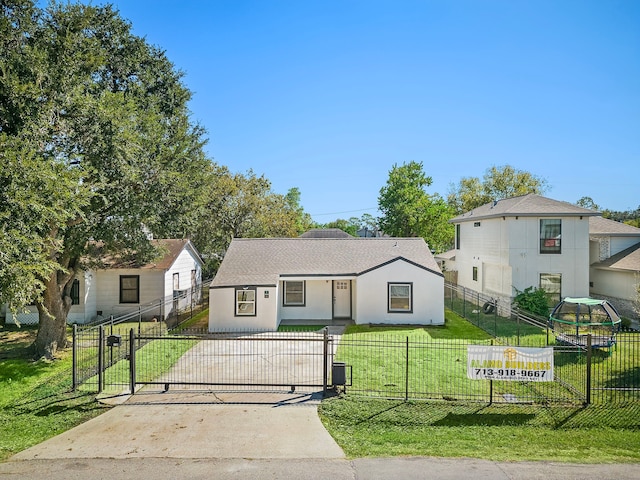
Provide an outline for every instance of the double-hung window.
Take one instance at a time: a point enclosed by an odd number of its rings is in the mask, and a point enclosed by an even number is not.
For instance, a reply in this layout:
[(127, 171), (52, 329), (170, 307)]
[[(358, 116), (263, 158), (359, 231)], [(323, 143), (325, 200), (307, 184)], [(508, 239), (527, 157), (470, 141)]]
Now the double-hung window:
[(305, 306), (305, 281), (284, 281), (283, 284), (283, 306)]
[(241, 289), (236, 289), (236, 301), (235, 316), (256, 316), (256, 290), (253, 288), (243, 288)]
[(388, 312), (393, 312), (412, 313), (412, 283), (388, 283)]
[(561, 254), (561, 219), (540, 219), (540, 254)]
[(140, 279), (139, 275), (120, 275), (120, 304), (131, 303), (139, 303), (140, 295)]
[(540, 288), (545, 291), (550, 304), (551, 305), (555, 305), (560, 302), (561, 298), (561, 274), (540, 273)]

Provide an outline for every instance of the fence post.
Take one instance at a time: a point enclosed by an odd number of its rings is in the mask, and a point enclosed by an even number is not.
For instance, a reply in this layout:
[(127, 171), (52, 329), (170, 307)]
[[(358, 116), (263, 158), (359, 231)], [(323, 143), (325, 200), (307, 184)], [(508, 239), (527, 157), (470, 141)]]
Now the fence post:
[(463, 288), (463, 303), (462, 308), (463, 306), (462, 316), (463, 318), (467, 318), (466, 315), (466, 290), (464, 286)]
[(135, 392), (136, 378), (136, 372), (135, 355), (136, 351), (135, 346), (135, 337), (134, 330), (135, 329), (131, 328), (129, 334), (129, 363), (130, 385), (130, 389), (132, 396)]
[(72, 351), (72, 390), (75, 391), (77, 387), (77, 328), (77, 324), (73, 324)]
[[(489, 397), (490, 397), (489, 401), (489, 405), (491, 405), (493, 401), (493, 381), (494, 380), (490, 379), (489, 388)], [(494, 345), (494, 341), (493, 338), (490, 342), (490, 345), (492, 346)]]
[(325, 327), (323, 333), (323, 397), (326, 396), (328, 388), (328, 370), (329, 354), (329, 350), (328, 345), (329, 347), (328, 327)]
[(587, 351), (586, 374), (586, 396), (585, 405), (589, 405), (591, 402), (591, 382), (592, 380), (591, 375), (592, 353), (592, 335), (590, 332), (587, 336)]
[(102, 393), (104, 382), (104, 358), (103, 360), (104, 352), (104, 328), (101, 324), (99, 328), (98, 345), (98, 393)]
[(409, 338), (407, 335), (406, 339), (405, 358), (405, 392), (405, 402), (408, 401), (409, 377)]
[(520, 318), (521, 318), (519, 313), (518, 311), (517, 318), (517, 346), (520, 346)]

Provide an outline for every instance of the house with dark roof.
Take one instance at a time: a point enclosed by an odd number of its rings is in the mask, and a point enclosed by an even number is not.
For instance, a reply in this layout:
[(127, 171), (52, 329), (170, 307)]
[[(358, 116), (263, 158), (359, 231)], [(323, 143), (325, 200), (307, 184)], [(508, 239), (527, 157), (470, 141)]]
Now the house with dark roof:
[(444, 323), (444, 282), (443, 275), (424, 240), (420, 238), (395, 238), (317, 237), (312, 235), (292, 238), (234, 239), (231, 243), (210, 288), (209, 330), (243, 329), (276, 330), (282, 320), (312, 322), (329, 324), (335, 320), (350, 320), (360, 324), (429, 324), (440, 325)]
[(590, 296), (608, 300), (616, 307), (621, 314), (630, 317), (636, 316), (633, 303), (637, 296), (636, 284), (640, 283), (640, 229), (623, 223), (597, 216), (590, 218), (590, 265), (589, 284)]
[[(157, 239), (150, 242), (159, 249), (160, 256), (152, 262), (142, 265), (135, 265), (120, 258), (106, 257), (102, 259), (103, 268), (84, 271), (74, 281), (71, 293), (72, 305), (67, 319), (68, 323), (87, 323), (100, 318), (107, 318), (111, 315), (116, 316), (135, 311), (148, 304), (163, 299), (168, 299), (163, 310), (150, 314), (155, 317), (166, 317), (176, 305), (175, 299), (184, 298), (183, 292), (201, 283), (202, 268), (203, 262), (197, 250), (188, 239)], [(8, 308), (6, 323), (38, 324), (38, 314), (35, 306), (28, 306), (27, 312), (19, 313), (16, 320)]]
[(502, 301), (502, 305), (509, 305), (517, 292), (529, 287), (540, 287), (547, 291), (552, 303), (566, 297), (584, 297), (589, 295), (590, 243), (590, 218), (600, 215), (596, 211), (533, 194), (521, 196), (491, 202), (451, 219), (456, 228), (455, 245), (455, 265), (459, 285), (478, 291)]

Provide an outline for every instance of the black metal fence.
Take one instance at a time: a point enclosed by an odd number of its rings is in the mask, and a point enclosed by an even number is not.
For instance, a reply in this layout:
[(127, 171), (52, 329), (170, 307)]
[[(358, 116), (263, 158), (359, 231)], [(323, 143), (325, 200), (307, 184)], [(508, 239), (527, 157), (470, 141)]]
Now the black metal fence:
[[(554, 350), (555, 381), (545, 382), (482, 380), (470, 379), (467, 374), (468, 349), (470, 345), (491, 346), (495, 341), (488, 339), (484, 341), (459, 338), (437, 338), (437, 331), (434, 338), (429, 335), (418, 338), (407, 336), (403, 339), (394, 334), (376, 333), (349, 335), (341, 336), (335, 359), (349, 366), (350, 380), (346, 388), (348, 392), (369, 396), (398, 399), (433, 399), (451, 401), (478, 401), (494, 403), (582, 403), (587, 400), (583, 389), (577, 389), (561, 379), (574, 373), (576, 349), (571, 347)], [(581, 380), (586, 384), (586, 377)]]
[(172, 333), (160, 328), (148, 330), (140, 334), (133, 328), (126, 335), (108, 334), (102, 325), (98, 330), (95, 355), (95, 368), (88, 369), (91, 376), (85, 380), (84, 387), (99, 392), (135, 392), (140, 386), (148, 386), (152, 390), (176, 390), (197, 389), (269, 391), (326, 391), (331, 382), (330, 371), (334, 355), (332, 338), (325, 328), (316, 332), (234, 332), (210, 334)]
[[(478, 292), (448, 283), (445, 286), (445, 303), (446, 307), (493, 336), (498, 344), (536, 347), (549, 346), (554, 347), (555, 375), (558, 382), (584, 399), (587, 403), (623, 403), (640, 401), (640, 331), (619, 331), (616, 336), (616, 342), (611, 348), (595, 348), (590, 345), (571, 345), (557, 339), (545, 319), (521, 312), (504, 302)], [(484, 308), (488, 304), (494, 308)]]
[(107, 369), (129, 356), (128, 343), (129, 331), (133, 328), (136, 334), (136, 348), (140, 348), (150, 341), (143, 335), (163, 336), (169, 331), (176, 329), (208, 308), (210, 279), (191, 289), (182, 291), (175, 295), (160, 299), (118, 316), (114, 316), (89, 324), (73, 325), (73, 385), (86, 384), (86, 388), (98, 389), (99, 381), (98, 377)]
[[(210, 389), (325, 389), (337, 385), (351, 393), (389, 398), (459, 400), (498, 402), (626, 403), (640, 401), (640, 335), (636, 332), (620, 332), (613, 348), (604, 349), (587, 346), (560, 344), (543, 320), (526, 315), (481, 294), (447, 284), (445, 291), (446, 306), (491, 335), (485, 341), (453, 334), (445, 328), (408, 329), (405, 335), (395, 327), (379, 327), (373, 331), (339, 335), (315, 332), (278, 333), (253, 332), (197, 333), (181, 328), (170, 328), (178, 322), (143, 321), (142, 316), (74, 330), (74, 385), (96, 391), (109, 390), (130, 391), (143, 385), (185, 389), (205, 386)], [(553, 348), (554, 382), (474, 380), (467, 377), (467, 362), (469, 345), (492, 345), (501, 346)]]

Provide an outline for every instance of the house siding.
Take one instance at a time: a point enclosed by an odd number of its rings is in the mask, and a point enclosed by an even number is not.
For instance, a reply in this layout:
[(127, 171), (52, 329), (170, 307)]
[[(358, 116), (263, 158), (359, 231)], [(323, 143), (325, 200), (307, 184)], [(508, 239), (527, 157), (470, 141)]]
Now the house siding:
[[(589, 254), (589, 218), (541, 216), (537, 217), (506, 217), (483, 219), (480, 227), (473, 227), (473, 220), (461, 223), (461, 243), (460, 250), (456, 252), (456, 263), (458, 270), (458, 283), (465, 287), (480, 291), (500, 298), (509, 299), (516, 295), (514, 288), (521, 291), (530, 286), (539, 287), (539, 278), (541, 273), (562, 274), (562, 296), (588, 296)], [(539, 254), (539, 221), (548, 218), (562, 218), (562, 242), (560, 254)], [(478, 280), (473, 282), (472, 275), (474, 265), (478, 268)]]
[(608, 257), (601, 259), (603, 260), (617, 254), (626, 249), (640, 242), (640, 237), (634, 236), (628, 237), (617, 237), (613, 236), (609, 238), (610, 248)]
[[(210, 288), (209, 309), (209, 331), (242, 330), (277, 330), (279, 322), (277, 318), (279, 290), (276, 286), (262, 286), (256, 288), (256, 316), (235, 316), (235, 288)], [(268, 292), (268, 298), (265, 297), (265, 292)]]
[(196, 269), (196, 283), (201, 284), (201, 269), (199, 264), (192, 252), (188, 249), (184, 249), (177, 258), (165, 275), (164, 282), (163, 296), (170, 296), (173, 292), (173, 275), (178, 272), (179, 276), (179, 285), (178, 290), (186, 290), (191, 288), (191, 271)]
[[(332, 320), (332, 279), (310, 280), (305, 280), (302, 278), (288, 279), (285, 280), (304, 280), (305, 282), (305, 306), (284, 306), (282, 297), (278, 301), (278, 317), (282, 320)], [(279, 286), (280, 296), (284, 295), (283, 281), (281, 281)]]
[[(102, 311), (105, 317), (112, 315), (116, 316), (136, 310), (138, 306), (147, 304), (162, 297), (164, 292), (165, 277), (163, 271), (144, 271), (137, 269), (115, 269), (111, 270), (101, 270), (97, 272), (97, 282), (100, 287), (97, 293), (97, 310)], [(140, 275), (139, 286), (140, 292), (139, 303), (119, 303), (120, 294), (120, 277), (128, 275)]]
[[(444, 324), (444, 280), (443, 276), (425, 270), (419, 267), (404, 261), (398, 260), (359, 276), (354, 283), (356, 291), (356, 299), (355, 304), (357, 313), (355, 320), (357, 324), (427, 324), (440, 325)], [(388, 282), (397, 283), (413, 283), (412, 308), (412, 313), (388, 312)]]

